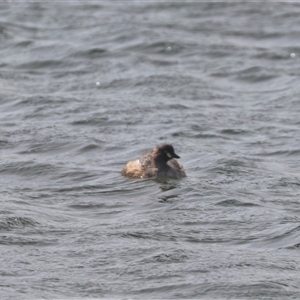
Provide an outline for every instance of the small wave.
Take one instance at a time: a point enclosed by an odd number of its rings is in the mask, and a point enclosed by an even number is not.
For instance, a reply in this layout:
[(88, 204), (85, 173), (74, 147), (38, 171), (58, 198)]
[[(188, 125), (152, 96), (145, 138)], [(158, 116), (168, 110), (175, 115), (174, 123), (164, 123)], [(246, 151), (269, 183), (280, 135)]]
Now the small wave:
[(254, 67), (246, 68), (246, 69), (239, 71), (235, 73), (235, 78), (238, 80), (245, 81), (251, 83), (255, 83), (263, 81), (268, 81), (278, 77), (280, 76), (276, 74), (275, 75), (273, 71), (272, 73), (271, 71), (268, 73), (265, 68), (264, 68), (256, 66)]
[(267, 151), (259, 153), (256, 154), (259, 156), (277, 156), (275, 157), (282, 156), (296, 156), (296, 157), (300, 155), (300, 149), (296, 149), (292, 150), (283, 150), (271, 151)]
[(183, 51), (185, 47), (185, 45), (184, 44), (174, 43), (169, 43), (162, 41), (161, 42), (157, 42), (146, 44), (146, 46), (144, 42), (133, 46), (127, 47), (126, 50), (135, 51), (150, 54), (159, 54), (168, 55), (177, 54)]
[(109, 53), (106, 49), (100, 48), (93, 48), (91, 49), (87, 49), (76, 52), (71, 55), (72, 56), (77, 57), (81, 57), (93, 59), (101, 58), (105, 56), (109, 55)]
[(234, 199), (230, 199), (222, 201), (221, 201), (217, 203), (216, 204), (216, 205), (225, 206), (238, 206), (247, 207), (260, 206), (260, 205), (253, 203), (248, 202), (244, 202)]
[(9, 230), (15, 228), (21, 228), (31, 226), (37, 226), (39, 223), (35, 221), (30, 218), (24, 217), (8, 217), (1, 221), (0, 222), (0, 230)]
[(236, 128), (238, 129), (234, 128), (227, 128), (229, 129), (224, 129), (220, 131), (222, 134), (233, 135), (245, 135), (251, 133), (249, 132), (251, 131), (242, 129)]
[(89, 144), (85, 146), (84, 146), (77, 151), (83, 153), (92, 151), (96, 150), (100, 148), (100, 146), (96, 144)]
[(165, 263), (165, 262), (169, 263), (176, 262), (182, 262), (187, 259), (189, 257), (186, 251), (179, 249), (175, 249), (177, 250), (173, 250), (168, 253), (165, 252), (161, 253), (155, 253), (149, 257), (142, 259), (141, 263), (150, 263), (154, 262)]
[(90, 118), (78, 120), (71, 122), (71, 125), (90, 125), (97, 126), (105, 124), (109, 121), (109, 118), (107, 117), (103, 117), (91, 116)]
[(64, 60), (55, 59), (49, 60), (51, 59), (48, 60), (37, 60), (19, 64), (19, 65), (15, 67), (21, 69), (26, 69), (30, 70), (35, 69), (43, 69), (52, 68), (50, 69), (57, 68), (62, 68), (64, 69), (74, 65), (70, 63), (68, 63)]
[(65, 97), (67, 98), (61, 97), (57, 97), (53, 98), (48, 96), (39, 95), (35, 96), (36, 95), (32, 96), (26, 97), (21, 97), (21, 100), (19, 100), (14, 103), (14, 107), (24, 107), (28, 108), (28, 106), (32, 106), (36, 107), (40, 106), (44, 108), (46, 104), (47, 105), (56, 105), (60, 107), (62, 105), (72, 102), (76, 99)]
[(37, 163), (33, 161), (27, 161), (23, 162), (19, 161), (20, 162), (14, 162), (4, 163), (0, 164), (0, 174), (6, 174), (24, 176), (26, 177), (31, 176), (36, 176), (48, 174), (52, 174), (56, 172), (57, 172), (57, 168), (50, 164)]
[(300, 243), (300, 225), (293, 226), (295, 225), (289, 223), (285, 224), (276, 225), (276, 227), (271, 228), (267, 229), (263, 232), (261, 232), (261, 237), (255, 239), (251, 242), (249, 244), (254, 247), (274, 248), (281, 249), (289, 249), (296, 248)]

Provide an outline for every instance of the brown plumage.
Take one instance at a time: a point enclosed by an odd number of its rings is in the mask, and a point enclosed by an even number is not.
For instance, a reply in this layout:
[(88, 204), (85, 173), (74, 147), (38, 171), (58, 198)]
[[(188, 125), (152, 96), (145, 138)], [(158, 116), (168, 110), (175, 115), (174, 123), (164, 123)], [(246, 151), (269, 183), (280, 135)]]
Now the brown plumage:
[(145, 178), (156, 177), (163, 176), (161, 177), (180, 178), (187, 176), (183, 167), (175, 158), (180, 158), (175, 152), (173, 146), (169, 144), (164, 144), (159, 146), (158, 146), (152, 150), (144, 153), (139, 160), (129, 161), (124, 168), (121, 173), (124, 176), (135, 178)]

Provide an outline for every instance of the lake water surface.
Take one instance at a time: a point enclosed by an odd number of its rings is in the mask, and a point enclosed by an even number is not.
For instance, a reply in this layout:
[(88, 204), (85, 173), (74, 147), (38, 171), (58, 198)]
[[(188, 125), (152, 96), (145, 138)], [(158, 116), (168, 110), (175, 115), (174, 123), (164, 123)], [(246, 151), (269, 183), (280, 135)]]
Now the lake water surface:
[[(10, 2), (0, 4), (0, 197), (0, 299), (9, 299), (300, 299), (300, 293), (300, 119), (300, 5), (296, 3), (211, 3), (151, 1), (35, 2)], [(134, 180), (122, 177), (120, 172), (126, 162), (139, 157), (144, 151), (164, 142), (172, 143), (188, 176), (181, 180)]]

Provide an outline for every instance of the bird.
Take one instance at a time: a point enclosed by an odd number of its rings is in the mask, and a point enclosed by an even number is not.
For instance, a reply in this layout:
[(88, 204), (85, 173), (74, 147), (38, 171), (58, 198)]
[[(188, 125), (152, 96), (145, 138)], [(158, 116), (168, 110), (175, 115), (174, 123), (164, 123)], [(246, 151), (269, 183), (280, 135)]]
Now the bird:
[(181, 157), (176, 154), (173, 146), (169, 144), (163, 144), (159, 145), (152, 150), (146, 152), (142, 155), (140, 159), (128, 162), (123, 169), (121, 173), (124, 176), (134, 178), (143, 178), (162, 177), (166, 177), (179, 179), (187, 176), (186, 175), (184, 168), (176, 159)]

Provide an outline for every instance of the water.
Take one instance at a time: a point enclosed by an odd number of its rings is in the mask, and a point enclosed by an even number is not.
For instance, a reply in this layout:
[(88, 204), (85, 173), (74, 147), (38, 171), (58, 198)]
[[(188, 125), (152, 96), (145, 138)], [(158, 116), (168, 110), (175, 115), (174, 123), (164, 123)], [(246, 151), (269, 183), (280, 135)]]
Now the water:
[[(86, 299), (90, 298), (145, 299), (299, 299), (300, 192), (299, 67), (300, 43), (300, 5), (295, 3), (209, 3), (152, 1), (118, 2), (97, 1), (88, 3), (78, 2), (15, 2), (0, 3), (0, 123), (0, 145), (1, 149), (0, 180), (1, 209), (0, 213), (1, 299)], [(179, 180), (132, 180), (121, 176), (120, 171), (128, 160), (137, 159), (142, 152), (164, 142), (172, 142), (189, 177)]]

